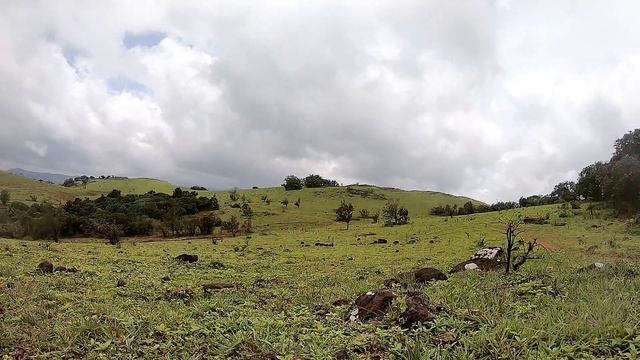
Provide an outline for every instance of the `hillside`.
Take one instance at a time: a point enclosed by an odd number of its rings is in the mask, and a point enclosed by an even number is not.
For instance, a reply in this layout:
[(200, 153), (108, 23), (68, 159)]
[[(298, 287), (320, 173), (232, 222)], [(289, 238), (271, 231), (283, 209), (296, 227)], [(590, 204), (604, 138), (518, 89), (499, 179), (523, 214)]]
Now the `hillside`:
[(25, 177), (4, 172), (0, 172), (0, 190), (5, 190), (9, 191), (12, 201), (20, 201), (28, 203), (39, 202), (49, 202), (55, 204), (61, 204), (69, 200), (72, 200), (77, 197), (88, 196), (99, 196), (98, 192), (85, 190), (80, 188), (67, 188), (60, 185), (37, 181)]
[(12, 174), (22, 176), (34, 180), (40, 180), (52, 182), (56, 184), (61, 184), (67, 179), (73, 177), (73, 176), (61, 174), (42, 172), (31, 171), (19, 168), (13, 168), (5, 171)]
[(114, 179), (103, 179), (91, 181), (86, 185), (86, 190), (91, 191), (95, 191), (103, 193), (107, 193), (114, 189), (120, 190), (124, 194), (143, 194), (152, 191), (163, 193), (171, 194), (177, 186), (166, 181), (148, 178), (116, 178)]

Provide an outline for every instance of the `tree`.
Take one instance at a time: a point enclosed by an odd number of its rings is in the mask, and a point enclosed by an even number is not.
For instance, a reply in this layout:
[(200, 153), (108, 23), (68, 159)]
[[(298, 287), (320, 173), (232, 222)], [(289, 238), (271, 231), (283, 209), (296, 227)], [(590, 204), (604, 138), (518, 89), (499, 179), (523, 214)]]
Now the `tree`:
[(610, 169), (603, 185), (605, 199), (611, 202), (614, 207), (623, 214), (630, 214), (640, 209), (640, 158), (634, 157), (626, 154), (623, 158), (611, 164)]
[(71, 187), (75, 185), (75, 180), (73, 178), (69, 178), (65, 180), (62, 185), (66, 187)]
[(293, 175), (289, 175), (284, 179), (284, 183), (282, 185), (285, 189), (287, 191), (295, 190), (299, 190), (303, 188), (303, 183), (301, 179)]
[(636, 129), (625, 134), (622, 138), (616, 140), (614, 146), (615, 151), (611, 159), (612, 163), (620, 160), (624, 157), (628, 155), (636, 158), (640, 158), (640, 129)]
[(349, 224), (352, 218), (354, 210), (354, 206), (350, 203), (348, 203), (343, 200), (342, 199), (341, 205), (336, 209), (335, 210), (336, 217), (336, 221), (341, 222), (345, 222), (347, 225), (347, 229), (349, 229)]
[(566, 202), (575, 200), (577, 199), (576, 188), (576, 183), (572, 181), (566, 181), (560, 183), (556, 185), (550, 195), (561, 200)]
[(241, 205), (241, 210), (242, 216), (248, 219), (252, 218), (253, 217), (253, 213), (252, 209), (248, 203), (243, 203), (242, 207)]
[(229, 197), (232, 202), (235, 202), (239, 200), (239, 195), (237, 189), (238, 188), (234, 188), (233, 190), (229, 192)]
[(281, 203), (285, 208), (288, 208), (289, 200), (286, 198), (282, 200)]
[(385, 226), (390, 226), (407, 224), (409, 221), (409, 213), (407, 209), (399, 204), (398, 200), (389, 200), (385, 205), (382, 210), (382, 215), (384, 222)]
[(172, 197), (175, 198), (181, 198), (183, 196), (183, 192), (181, 188), (178, 187), (174, 189)]
[(218, 218), (214, 215), (207, 215), (201, 218), (200, 219), (200, 225), (199, 223), (200, 232), (204, 235), (208, 235), (212, 234), (215, 227), (220, 225), (221, 222), (219, 218)]
[(294, 205), (298, 208), (300, 208), (301, 202), (301, 200), (299, 196), (296, 201), (295, 200)]
[(607, 165), (601, 162), (597, 162), (586, 167), (579, 173), (579, 177), (576, 186), (576, 194), (588, 200), (599, 201), (603, 201), (604, 192), (603, 183), (604, 179), (607, 175)]
[(10, 200), (10, 192), (5, 189), (0, 192), (0, 203), (2, 203), (2, 205), (7, 205), (7, 204)]

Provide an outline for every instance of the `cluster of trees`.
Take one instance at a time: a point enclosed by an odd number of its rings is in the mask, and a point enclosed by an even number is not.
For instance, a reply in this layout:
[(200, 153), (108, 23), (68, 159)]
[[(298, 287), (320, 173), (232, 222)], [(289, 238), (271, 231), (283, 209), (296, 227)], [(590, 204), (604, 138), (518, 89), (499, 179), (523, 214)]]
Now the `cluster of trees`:
[(153, 233), (155, 226), (164, 236), (181, 235), (210, 234), (216, 226), (223, 226), (224, 222), (212, 214), (197, 217), (198, 212), (218, 210), (219, 204), (215, 195), (211, 198), (197, 195), (196, 191), (184, 191), (177, 187), (172, 195), (151, 192), (141, 195), (122, 195), (120, 191), (114, 190), (93, 200), (76, 198), (59, 208), (49, 204), (35, 204), (28, 206), (19, 202), (12, 202), (0, 210), (0, 221), (4, 234), (13, 237), (30, 237), (36, 239), (57, 239), (62, 236), (94, 236), (107, 238), (114, 243), (121, 236), (149, 235)]
[[(112, 175), (102, 175), (97, 177), (95, 176), (91, 176), (81, 175), (83, 176), (78, 176), (73, 178), (69, 178), (64, 181), (62, 185), (66, 187), (71, 187), (77, 185), (85, 185), (89, 182), (94, 180), (101, 179), (101, 180), (108, 179), (117, 178), (116, 176)], [(123, 178), (125, 177), (121, 177), (119, 178)]]
[(294, 175), (290, 175), (285, 178), (282, 185), (287, 191), (294, 190), (299, 190), (305, 187), (310, 188), (331, 187), (335, 187), (340, 186), (338, 182), (334, 180), (326, 179), (319, 175), (311, 174), (304, 178), (300, 178)]
[(570, 203), (580, 200), (586, 200), (607, 203), (624, 216), (630, 216), (640, 211), (640, 129), (636, 129), (625, 134), (615, 141), (613, 157), (607, 162), (596, 162), (585, 167), (579, 174), (577, 181), (565, 181), (558, 183), (548, 195), (536, 195), (520, 198), (518, 202), (499, 202), (495, 204), (474, 206), (470, 202), (459, 208), (455, 205), (437, 206), (431, 210), (431, 214), (442, 216), (451, 216), (502, 210), (515, 208), (563, 203)]
[(470, 200), (460, 207), (456, 204), (450, 205), (440, 205), (431, 209), (430, 214), (438, 216), (447, 216), (451, 217), (459, 215), (468, 215), (476, 213), (481, 213), (506, 210), (517, 208), (520, 204), (513, 202), (498, 202), (489, 205), (483, 204), (475, 205)]
[[(382, 215), (385, 226), (403, 225), (409, 223), (410, 219), (408, 210), (396, 200), (389, 200), (382, 209)], [(336, 216), (335, 220), (339, 222), (345, 222), (348, 230), (355, 209), (352, 203), (342, 200), (341, 204), (335, 211)], [(380, 212), (370, 213), (369, 209), (360, 209), (360, 218), (371, 218), (375, 224), (379, 221)]]
[(636, 129), (624, 135), (619, 139), (615, 141), (613, 155), (609, 162), (596, 162), (584, 168), (580, 173), (576, 183), (568, 182), (566, 190), (569, 197), (585, 199), (595, 201), (603, 201), (608, 203), (622, 215), (630, 215), (640, 211), (640, 129)]

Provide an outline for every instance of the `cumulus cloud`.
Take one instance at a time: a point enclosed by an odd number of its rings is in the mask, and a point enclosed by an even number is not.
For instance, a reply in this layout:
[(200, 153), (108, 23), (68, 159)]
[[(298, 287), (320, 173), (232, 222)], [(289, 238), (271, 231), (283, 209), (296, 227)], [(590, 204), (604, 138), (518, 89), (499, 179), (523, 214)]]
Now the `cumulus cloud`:
[(548, 192), (555, 182), (574, 176), (585, 164), (610, 157), (612, 141), (638, 124), (640, 106), (634, 97), (640, 90), (640, 26), (634, 18), (639, 6), (636, 2), (523, 2), (477, 0), (465, 2), (420, 1), (314, 2), (239, 1), (235, 2), (150, 1), (94, 3), (30, 1), (0, 3), (0, 28), (0, 167), (16, 166), (57, 172), (161, 177), (186, 185), (198, 184), (216, 188), (278, 185), (285, 175), (319, 173), (345, 183), (358, 182), (465, 194), (487, 201), (514, 199), (523, 194)]

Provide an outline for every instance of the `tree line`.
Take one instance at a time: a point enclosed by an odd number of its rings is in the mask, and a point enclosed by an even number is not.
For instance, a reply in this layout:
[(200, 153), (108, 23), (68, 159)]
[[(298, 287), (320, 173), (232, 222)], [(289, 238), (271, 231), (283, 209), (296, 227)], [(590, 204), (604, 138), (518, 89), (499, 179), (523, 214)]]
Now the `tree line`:
[(576, 202), (582, 200), (602, 202), (614, 209), (621, 216), (631, 216), (640, 212), (640, 129), (636, 129), (625, 134), (614, 142), (614, 151), (610, 160), (606, 162), (598, 161), (587, 166), (580, 171), (577, 181), (565, 181), (558, 183), (548, 195), (534, 195), (520, 198), (518, 202), (500, 202), (489, 205), (473, 205), (470, 201), (462, 207), (454, 205), (437, 206), (431, 210), (431, 215), (450, 216), (505, 210), (513, 208)]

